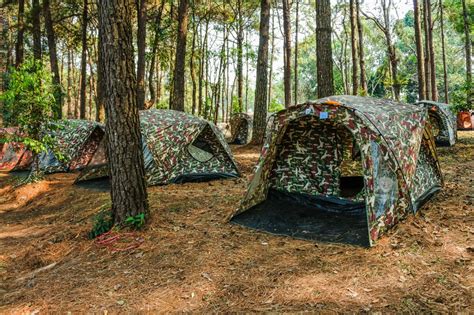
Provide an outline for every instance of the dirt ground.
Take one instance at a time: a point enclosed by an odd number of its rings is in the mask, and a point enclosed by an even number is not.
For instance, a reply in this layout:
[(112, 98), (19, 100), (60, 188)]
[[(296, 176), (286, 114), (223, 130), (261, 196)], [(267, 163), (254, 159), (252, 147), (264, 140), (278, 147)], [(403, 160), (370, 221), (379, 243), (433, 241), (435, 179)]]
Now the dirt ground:
[(136, 235), (143, 243), (137, 248), (117, 253), (87, 238), (94, 214), (109, 201), (108, 192), (73, 186), (75, 174), (55, 174), (36, 184), (13, 189), (13, 175), (0, 174), (0, 312), (6, 313), (87, 311), (102, 312), (154, 311), (167, 312), (286, 311), (419, 312), (423, 311), (448, 312), (458, 311), (473, 312), (474, 256), (474, 132), (459, 132), (459, 144), (452, 148), (439, 148), (440, 158), (446, 181), (444, 190), (427, 203), (420, 212), (399, 224), (370, 249), (344, 245), (317, 243), (270, 235), (227, 223), (225, 218), (237, 207), (259, 154), (256, 147), (233, 147), (235, 155), (246, 175), (241, 179), (148, 188), (152, 217), (146, 229)]

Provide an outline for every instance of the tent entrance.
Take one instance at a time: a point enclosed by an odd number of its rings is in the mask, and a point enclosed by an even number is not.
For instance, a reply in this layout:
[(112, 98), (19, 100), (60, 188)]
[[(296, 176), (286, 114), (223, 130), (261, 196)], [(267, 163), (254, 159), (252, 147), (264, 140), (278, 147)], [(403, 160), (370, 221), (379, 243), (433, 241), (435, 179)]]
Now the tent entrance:
[(363, 245), (369, 245), (364, 189), (364, 183), (360, 152), (351, 132), (343, 124), (329, 119), (321, 120), (314, 116), (306, 116), (290, 122), (278, 145), (274, 163), (268, 179), (269, 183), (269, 192), (265, 201), (234, 217), (232, 221), (249, 227), (277, 234), (312, 240)]

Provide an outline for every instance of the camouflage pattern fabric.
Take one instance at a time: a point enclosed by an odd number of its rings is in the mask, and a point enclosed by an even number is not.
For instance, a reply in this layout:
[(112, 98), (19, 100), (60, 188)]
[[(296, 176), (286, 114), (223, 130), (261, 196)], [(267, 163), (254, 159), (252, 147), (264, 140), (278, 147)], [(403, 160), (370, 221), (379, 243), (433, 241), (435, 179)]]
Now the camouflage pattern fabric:
[(51, 149), (39, 155), (39, 169), (45, 173), (66, 172), (83, 168), (87, 165), (94, 152), (97, 148), (100, 140), (104, 135), (103, 125), (96, 122), (84, 120), (63, 120), (57, 122), (58, 129), (50, 131), (50, 134), (54, 140), (54, 148), (61, 153), (64, 157), (63, 161), (58, 160)]
[(229, 141), (230, 144), (247, 144), (251, 139), (252, 129), (253, 125), (253, 121), (251, 116), (245, 113), (236, 113), (232, 115), (230, 120), (231, 132), (231, 138)]
[(446, 145), (451, 146), (455, 144), (456, 140), (457, 127), (457, 123), (455, 115), (450, 111), (448, 104), (425, 100), (415, 103), (428, 109), (431, 124), (433, 128), (433, 134), (436, 144), (441, 145)]
[[(432, 137), (427, 122), (428, 112), (423, 108), (387, 100), (352, 96), (335, 96), (314, 101), (288, 108), (277, 113), (271, 131), (265, 141), (255, 174), (239, 207), (232, 216), (239, 214), (264, 201), (270, 188), (292, 192), (331, 196), (341, 198), (338, 183), (341, 173), (363, 175), (364, 181), (363, 196), (354, 196), (350, 199), (365, 198), (368, 229), (371, 245), (388, 229), (405, 217), (410, 211), (416, 211), (413, 205), (418, 193), (424, 194), (432, 188), (433, 183), (442, 186), (442, 179)], [(414, 177), (427, 176), (436, 175), (431, 182), (421, 182)], [(420, 158), (420, 149), (422, 145), (430, 149), (425, 152), (430, 158)], [(351, 164), (360, 165), (353, 173), (343, 170)], [(435, 171), (428, 175), (424, 173), (430, 168)], [(345, 132), (341, 130), (349, 130), (351, 137)], [(424, 163), (431, 163), (428, 168)]]
[[(171, 183), (181, 176), (194, 175), (202, 175), (225, 174), (229, 176), (240, 176), (240, 172), (222, 133), (210, 122), (182, 112), (171, 110), (161, 110), (151, 109), (140, 112), (141, 131), (144, 141), (143, 145), (147, 183), (151, 185), (166, 184)], [(108, 171), (105, 156), (105, 143), (101, 143), (97, 151), (100, 156), (92, 158), (90, 165), (80, 174), (77, 181), (88, 180), (108, 176)], [(194, 155), (198, 150), (205, 150), (211, 158), (205, 161)], [(190, 144), (196, 148), (189, 150)]]

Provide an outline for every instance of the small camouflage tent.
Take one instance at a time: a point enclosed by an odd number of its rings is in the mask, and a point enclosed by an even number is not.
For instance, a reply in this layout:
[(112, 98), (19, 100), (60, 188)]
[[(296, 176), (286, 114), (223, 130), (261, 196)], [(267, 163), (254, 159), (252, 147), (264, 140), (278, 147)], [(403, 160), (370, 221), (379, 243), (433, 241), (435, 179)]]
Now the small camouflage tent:
[[(49, 149), (38, 156), (38, 165), (41, 171), (45, 173), (66, 172), (80, 170), (87, 165), (97, 149), (100, 142), (105, 135), (103, 125), (96, 122), (84, 120), (62, 120), (55, 123), (57, 125), (53, 130), (49, 131), (49, 135), (53, 138), (54, 144), (54, 149)], [(59, 152), (63, 158), (59, 159), (52, 151)], [(35, 167), (35, 163), (33, 163), (33, 168)]]
[[(222, 134), (215, 125), (197, 117), (178, 111), (149, 109), (140, 112), (141, 129), (143, 141), (143, 151), (147, 181), (149, 185), (154, 185), (192, 181), (199, 181), (222, 178), (236, 177), (241, 176), (228, 146)], [(77, 181), (82, 181), (109, 176), (106, 157), (105, 143), (102, 143), (89, 164), (78, 177)]]
[(19, 132), (18, 128), (14, 127), (8, 128), (0, 128), (0, 170), (5, 171), (17, 171), (26, 170), (30, 168), (32, 157), (31, 151), (27, 150), (23, 144), (7, 140), (8, 138), (13, 137)]
[(411, 212), (416, 212), (424, 202), (442, 187), (442, 178), (431, 132), (427, 126), (428, 114), (425, 108), (386, 100), (351, 96), (335, 96), (288, 108), (277, 113), (270, 136), (266, 140), (255, 174), (239, 207), (231, 217), (232, 222), (276, 234), (288, 235), (306, 239), (367, 245), (372, 245), (387, 230)]
[(457, 136), (457, 127), (456, 118), (454, 114), (450, 111), (448, 104), (431, 101), (427, 100), (422, 101), (415, 103), (424, 107), (428, 109), (430, 124), (431, 122), (433, 136), (435, 140), (435, 143), (439, 146), (451, 146), (455, 144)]
[(245, 113), (236, 113), (232, 115), (230, 120), (231, 132), (231, 138), (229, 141), (230, 144), (238, 144), (242, 145), (246, 144), (250, 141), (252, 134), (253, 121), (251, 116)]

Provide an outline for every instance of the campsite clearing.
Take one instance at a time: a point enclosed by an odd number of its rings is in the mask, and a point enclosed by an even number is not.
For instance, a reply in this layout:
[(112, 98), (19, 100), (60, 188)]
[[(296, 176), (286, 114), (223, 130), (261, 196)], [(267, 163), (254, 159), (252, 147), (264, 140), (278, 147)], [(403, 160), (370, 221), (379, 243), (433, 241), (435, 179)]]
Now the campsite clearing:
[(148, 187), (152, 216), (145, 230), (133, 237), (141, 240), (140, 246), (131, 250), (113, 253), (109, 248), (87, 238), (93, 215), (110, 200), (108, 192), (83, 188), (72, 185), (77, 174), (49, 174), (44, 181), (14, 189), (12, 176), (4, 173), (0, 175), (0, 312), (132, 311), (140, 310), (212, 312), (239, 311), (397, 311), (474, 312), (473, 298), (474, 274), (473, 270), (474, 150), (474, 132), (459, 132), (459, 142), (453, 147), (439, 148), (441, 166), (445, 176), (445, 188), (424, 206), (416, 216), (410, 216), (387, 233), (370, 249), (359, 247), (298, 240), (287, 237), (275, 236), (227, 223), (226, 219), (238, 206), (259, 155), (259, 147), (233, 147), (236, 159), (242, 166), (243, 178), (201, 183)]

